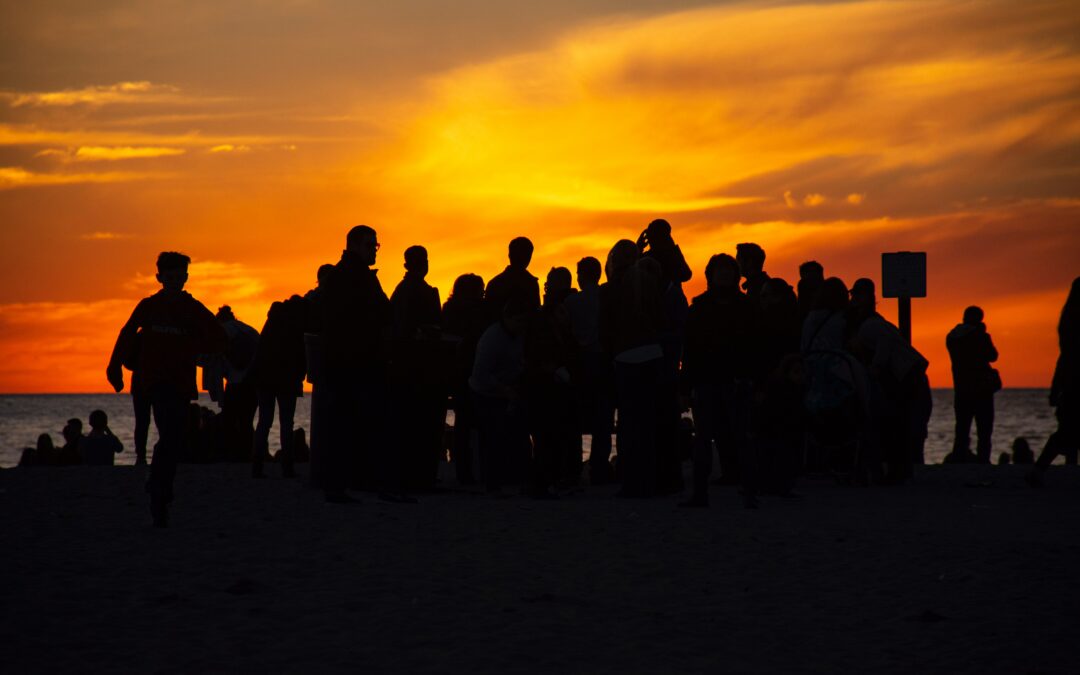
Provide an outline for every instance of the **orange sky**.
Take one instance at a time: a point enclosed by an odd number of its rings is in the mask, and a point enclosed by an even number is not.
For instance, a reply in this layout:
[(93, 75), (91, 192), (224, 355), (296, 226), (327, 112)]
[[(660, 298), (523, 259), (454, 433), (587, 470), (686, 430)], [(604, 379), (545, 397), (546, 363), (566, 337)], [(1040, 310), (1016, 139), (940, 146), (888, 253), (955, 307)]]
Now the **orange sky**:
[[(800, 261), (817, 258), (830, 276), (880, 278), (881, 251), (927, 250), (929, 298), (914, 301), (914, 343), (930, 360), (933, 386), (951, 385), (943, 337), (970, 303), (984, 307), (1006, 386), (1047, 386), (1057, 354), (1055, 325), (1070, 282), (1080, 271), (1080, 10), (1076, 2), (876, 2), (767, 4), (597, 0), (515, 4), (486, 0), (356, 3), (343, 0), (280, 0), (173, 3), (0, 1), (0, 392), (88, 392), (108, 390), (103, 372), (115, 334), (138, 299), (154, 290), (153, 259), (163, 249), (183, 250), (194, 258), (189, 289), (211, 308), (229, 302), (241, 319), (261, 328), (269, 302), (312, 287), (318, 264), (336, 261), (349, 226), (367, 222), (381, 233), (380, 276), (388, 293), (400, 278), (403, 248), (421, 242), (430, 250), (432, 282), (446, 294), (455, 275), (471, 270), (487, 279), (505, 265), (506, 242), (521, 233), (535, 241), (534, 274), (590, 254), (602, 259), (616, 238), (633, 238), (653, 217), (667, 217), (695, 273), (687, 294), (701, 291), (701, 270), (710, 255), (753, 240), (767, 248), (767, 271), (795, 283)], [(883, 301), (883, 313), (894, 316), (895, 301)]]

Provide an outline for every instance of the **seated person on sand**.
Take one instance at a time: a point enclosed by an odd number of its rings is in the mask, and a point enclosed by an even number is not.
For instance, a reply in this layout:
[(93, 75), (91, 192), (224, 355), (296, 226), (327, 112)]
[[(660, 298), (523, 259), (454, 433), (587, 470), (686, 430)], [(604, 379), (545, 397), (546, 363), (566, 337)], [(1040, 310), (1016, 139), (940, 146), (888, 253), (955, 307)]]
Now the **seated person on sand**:
[(28, 447), (23, 450), (18, 466), (21, 467), (55, 465), (58, 461), (58, 450), (54, 445), (52, 438), (48, 433), (39, 434), (36, 447)]
[(82, 433), (82, 421), (76, 417), (68, 420), (62, 432), (65, 443), (58, 451), (56, 464), (61, 465), (75, 465), (82, 463), (81, 446), (81, 442), (85, 438)]
[(123, 451), (123, 445), (108, 427), (108, 419), (106, 413), (101, 410), (95, 410), (90, 414), (89, 421), (92, 430), (82, 441), (81, 445), (83, 462), (88, 465), (114, 465), (114, 455)]

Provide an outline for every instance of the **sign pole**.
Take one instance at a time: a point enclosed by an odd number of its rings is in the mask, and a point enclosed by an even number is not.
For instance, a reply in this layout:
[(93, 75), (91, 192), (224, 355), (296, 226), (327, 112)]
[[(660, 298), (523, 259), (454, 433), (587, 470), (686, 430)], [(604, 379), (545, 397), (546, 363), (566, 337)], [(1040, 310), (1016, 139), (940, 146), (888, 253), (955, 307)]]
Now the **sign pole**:
[(912, 319), (911, 314), (911, 298), (907, 296), (902, 296), (898, 298), (898, 319), (899, 329), (902, 336), (907, 343), (911, 344), (912, 339), (911, 334)]

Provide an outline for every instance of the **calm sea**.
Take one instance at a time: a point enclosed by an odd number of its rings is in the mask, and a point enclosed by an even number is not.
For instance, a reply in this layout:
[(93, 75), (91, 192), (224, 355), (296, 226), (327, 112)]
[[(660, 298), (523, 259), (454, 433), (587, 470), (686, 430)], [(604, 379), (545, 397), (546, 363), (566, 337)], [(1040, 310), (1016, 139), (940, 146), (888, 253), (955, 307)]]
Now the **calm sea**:
[[(125, 452), (117, 456), (117, 464), (130, 464), (134, 463), (133, 417), (130, 397), (126, 394), (104, 394), (82, 395), (0, 395), (0, 467), (15, 467), (24, 447), (34, 445), (39, 434), (50, 433), (58, 447), (62, 442), (61, 430), (69, 418), (80, 417), (88, 431), (87, 417), (92, 410), (101, 409), (108, 414), (112, 430), (124, 444)], [(1013, 439), (1020, 436), (1026, 437), (1037, 454), (1057, 423), (1048, 402), (1048, 391), (1044, 389), (1007, 389), (997, 394), (994, 440), (994, 458), (999, 452), (1009, 450)], [(951, 389), (938, 389), (933, 391), (934, 411), (931, 420), (926, 455), (928, 462), (939, 462), (951, 449), (954, 421), (952, 406), (953, 393)], [(310, 424), (310, 397), (298, 400), (296, 424), (307, 429)], [(280, 448), (276, 422), (270, 436), (271, 453)], [(150, 435), (149, 448), (156, 442), (156, 433), (152, 425)], [(199, 403), (217, 409), (204, 394)]]

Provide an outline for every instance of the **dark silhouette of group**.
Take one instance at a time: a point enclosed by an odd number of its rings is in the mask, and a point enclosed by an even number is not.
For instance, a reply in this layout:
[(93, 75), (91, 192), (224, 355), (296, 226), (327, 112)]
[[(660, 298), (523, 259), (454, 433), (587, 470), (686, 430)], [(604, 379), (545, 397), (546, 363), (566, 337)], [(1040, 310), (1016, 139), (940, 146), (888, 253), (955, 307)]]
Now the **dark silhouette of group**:
[[(765, 272), (766, 251), (750, 242), (711, 257), (704, 270), (706, 290), (689, 303), (681, 286), (693, 276), (666, 220), (657, 219), (634, 240), (618, 240), (601, 261), (587, 256), (576, 263), (577, 291), (568, 267), (552, 267), (542, 284), (529, 270), (534, 244), (522, 236), (509, 243), (509, 265), (486, 284), (475, 273), (458, 276), (446, 304), (427, 281), (428, 251), (418, 244), (405, 250), (403, 278), (388, 298), (374, 268), (380, 247), (376, 230), (362, 224), (349, 231), (339, 262), (320, 267), (316, 289), (272, 304), (261, 332), (238, 321), (227, 306), (215, 315), (184, 291), (189, 258), (168, 251), (157, 258), (162, 291), (140, 302), (118, 338), (107, 373), (117, 392), (123, 388), (122, 367), (132, 370), (137, 455), (144, 459), (148, 410), (159, 429), (148, 485), (154, 524), (166, 526), (177, 460), (185, 444), (186, 409), (196, 394), (195, 365), (204, 366), (204, 386), (220, 402), (226, 443), (252, 459), (252, 476), (263, 477), (275, 407), (281, 427), (282, 475), (295, 476), (294, 414), (305, 376), (312, 383), (311, 478), (329, 503), (355, 503), (357, 490), (372, 491), (389, 503), (415, 503), (414, 495), (439, 489), (438, 468), (448, 449), (460, 486), (477, 485), (496, 498), (512, 488), (537, 499), (553, 499), (583, 482), (618, 483), (620, 498), (644, 498), (683, 492), (682, 461), (692, 459), (693, 477), (685, 507), (708, 507), (711, 482), (737, 485), (744, 507), (756, 508), (762, 495), (790, 496), (798, 474), (826, 470), (851, 483), (903, 484), (922, 461), (931, 406), (927, 361), (877, 309), (875, 282), (859, 278), (850, 288), (814, 260), (802, 264), (797, 288)], [(989, 459), (997, 356), (978, 307), (970, 307), (948, 340), (956, 387), (956, 456), (966, 454), (971, 420), (977, 421), (979, 461)], [(1062, 350), (1053, 394), (1061, 426), (1040, 459), (1076, 448), (1077, 346), (1076, 284), (1059, 326)], [(592, 439), (588, 463), (583, 462), (583, 435)], [(454, 427), (446, 433), (447, 408), (454, 410)]]

